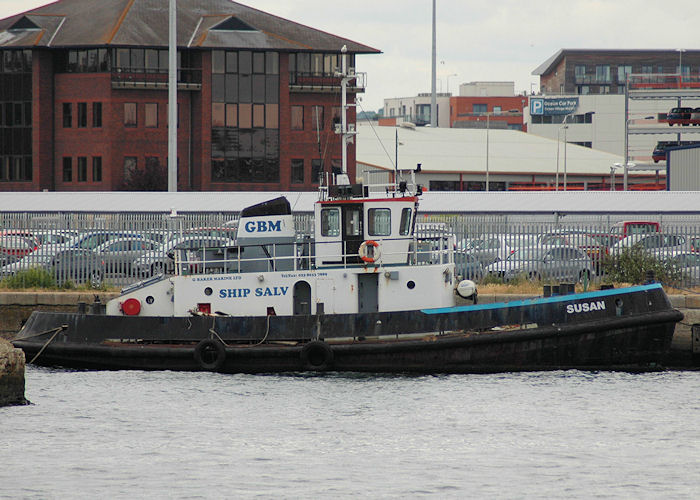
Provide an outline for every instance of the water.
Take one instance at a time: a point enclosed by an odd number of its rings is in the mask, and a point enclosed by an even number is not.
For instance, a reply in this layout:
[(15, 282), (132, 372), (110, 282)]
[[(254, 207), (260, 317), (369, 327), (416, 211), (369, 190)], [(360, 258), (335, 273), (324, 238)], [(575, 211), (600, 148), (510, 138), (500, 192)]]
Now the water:
[(700, 372), (669, 372), (648, 374), (561, 372), (488, 375), (404, 376), (352, 375), (347, 374), (264, 376), (161, 372), (80, 372), (28, 367), (26, 392), (33, 405), (0, 409), (0, 497), (5, 498), (594, 498), (696, 498), (700, 487), (700, 399)]

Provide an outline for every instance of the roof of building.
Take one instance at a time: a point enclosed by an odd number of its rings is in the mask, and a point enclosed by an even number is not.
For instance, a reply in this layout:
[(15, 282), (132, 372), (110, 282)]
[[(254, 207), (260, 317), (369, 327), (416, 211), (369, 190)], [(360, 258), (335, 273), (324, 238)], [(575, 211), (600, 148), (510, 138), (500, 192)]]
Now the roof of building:
[[(568, 55), (579, 54), (591, 54), (615, 56), (623, 56), (631, 54), (646, 54), (671, 58), (677, 58), (679, 52), (675, 49), (584, 49), (561, 49), (532, 71), (531, 75), (543, 75), (553, 71), (555, 67), (559, 64), (560, 60)], [(700, 53), (700, 50), (684, 50), (684, 52), (693, 53)]]
[[(486, 129), (439, 128), (421, 127), (412, 128), (379, 127), (362, 124), (357, 127), (359, 136), (357, 140), (357, 161), (362, 164), (388, 170), (394, 169), (396, 135), (398, 130), (398, 157), (399, 167), (413, 168), (417, 163), (421, 163), (423, 172), (438, 173), (485, 173), (487, 160)], [(551, 174), (557, 171), (557, 152), (559, 148), (559, 170), (564, 171), (564, 143), (521, 131), (491, 128), (488, 132), (488, 168), (490, 173), (525, 174), (545, 173)], [(568, 143), (566, 147), (566, 169), (569, 174), (594, 175), (609, 174), (611, 165), (623, 161), (621, 156)]]
[[(436, 192), (423, 193), (420, 203), (420, 213), (526, 214), (700, 214), (700, 197), (697, 192), (652, 191), (648, 192), (621, 191), (495, 192)], [(287, 197), (295, 213), (312, 212), (314, 203), (318, 200), (318, 192), (184, 192), (180, 193), (154, 192), (11, 192), (0, 195), (0, 213), (67, 213), (71, 212), (112, 213), (158, 213), (169, 214), (173, 208), (179, 213), (237, 213), (249, 206), (281, 196)]]
[[(0, 20), (0, 47), (13, 48), (48, 47), (74, 47), (127, 46), (168, 47), (169, 0), (60, 0), (44, 6)], [(233, 48), (259, 50), (339, 52), (344, 44), (350, 53), (379, 53), (377, 49), (334, 35), (228, 0), (177, 0), (177, 43), (178, 47)]]

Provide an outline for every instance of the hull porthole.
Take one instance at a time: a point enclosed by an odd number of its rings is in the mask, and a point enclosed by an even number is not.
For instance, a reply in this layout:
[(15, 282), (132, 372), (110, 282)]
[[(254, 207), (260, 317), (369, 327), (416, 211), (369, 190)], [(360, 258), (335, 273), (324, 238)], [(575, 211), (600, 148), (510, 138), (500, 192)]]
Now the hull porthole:
[(226, 357), (225, 347), (221, 341), (209, 339), (206, 339), (199, 342), (194, 349), (194, 358), (201, 369), (208, 371), (217, 371), (222, 367)]
[(302, 348), (300, 357), (301, 357), (302, 368), (305, 370), (316, 371), (325, 371), (331, 369), (333, 362), (333, 353), (330, 347), (326, 342), (320, 341), (311, 341)]

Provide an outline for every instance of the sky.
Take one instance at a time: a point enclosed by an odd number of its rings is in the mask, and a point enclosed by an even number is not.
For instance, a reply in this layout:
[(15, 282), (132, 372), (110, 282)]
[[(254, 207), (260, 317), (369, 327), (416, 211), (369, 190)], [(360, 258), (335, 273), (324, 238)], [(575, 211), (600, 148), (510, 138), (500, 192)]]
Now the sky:
[[(531, 0), (527, 3), (520, 0), (437, 0), (437, 90), (457, 95), (459, 83), (478, 81), (514, 81), (517, 93), (538, 89), (539, 78), (530, 73), (561, 48), (640, 49), (700, 49), (697, 33), (700, 22), (700, 8), (697, 0)], [(362, 110), (375, 111), (383, 106), (383, 98), (407, 97), (431, 90), (431, 54), (432, 0), (353, 0), (346, 2), (327, 0), (243, 0), (240, 2), (278, 16), (350, 39), (381, 50), (383, 54), (358, 56), (357, 71), (367, 73), (367, 88), (360, 104)], [(49, 3), (45, 0), (0, 0), (0, 19)]]

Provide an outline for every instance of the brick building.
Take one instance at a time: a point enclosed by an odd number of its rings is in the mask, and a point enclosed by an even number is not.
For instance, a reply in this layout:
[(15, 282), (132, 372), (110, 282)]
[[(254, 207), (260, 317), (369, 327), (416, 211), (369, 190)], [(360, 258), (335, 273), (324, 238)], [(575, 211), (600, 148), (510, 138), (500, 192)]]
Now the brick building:
[(602, 49), (561, 49), (531, 73), (540, 77), (540, 89), (542, 94), (624, 94), (626, 75), (635, 74), (664, 75), (681, 74), (685, 77), (700, 78), (700, 50), (670, 49), (649, 50), (621, 49), (610, 50)]
[[(107, 191), (120, 189), (136, 171), (162, 171), (167, 164), (168, 0), (62, 0), (0, 21), (0, 191)], [(178, 159), (178, 191), (271, 190), (311, 190), (317, 185), (320, 171), (329, 172), (341, 162), (341, 138), (333, 132), (340, 117), (340, 80), (336, 75), (342, 46), (347, 46), (349, 67), (355, 67), (355, 55), (378, 53), (376, 49), (226, 0), (177, 0)], [(348, 101), (364, 88), (360, 74), (349, 90)], [(355, 148), (351, 144), (348, 154), (350, 176), (354, 177)], [(352, 125), (355, 121), (354, 108), (349, 108), (347, 120)]]

